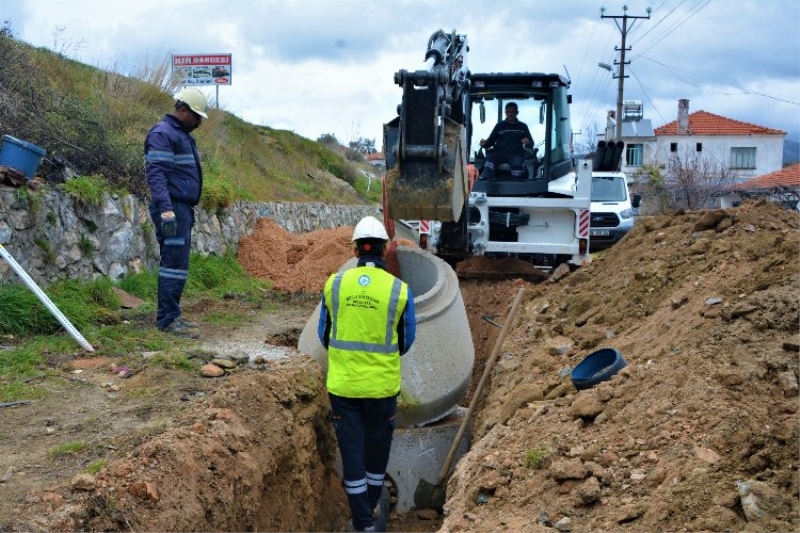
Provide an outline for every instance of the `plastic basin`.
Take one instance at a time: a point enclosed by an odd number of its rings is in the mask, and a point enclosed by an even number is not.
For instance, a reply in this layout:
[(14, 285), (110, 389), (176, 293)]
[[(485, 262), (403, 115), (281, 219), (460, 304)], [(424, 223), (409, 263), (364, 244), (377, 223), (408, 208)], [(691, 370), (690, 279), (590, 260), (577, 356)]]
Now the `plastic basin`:
[(38, 167), (43, 157), (47, 153), (44, 149), (36, 145), (9, 135), (4, 135), (3, 138), (2, 148), (0, 148), (0, 165), (10, 167), (23, 173), (27, 179), (31, 179), (35, 174)]
[(571, 378), (574, 386), (579, 390), (589, 389), (600, 383), (608, 380), (616, 374), (627, 365), (626, 361), (622, 355), (618, 350), (611, 348), (604, 348), (588, 354), (571, 372)]

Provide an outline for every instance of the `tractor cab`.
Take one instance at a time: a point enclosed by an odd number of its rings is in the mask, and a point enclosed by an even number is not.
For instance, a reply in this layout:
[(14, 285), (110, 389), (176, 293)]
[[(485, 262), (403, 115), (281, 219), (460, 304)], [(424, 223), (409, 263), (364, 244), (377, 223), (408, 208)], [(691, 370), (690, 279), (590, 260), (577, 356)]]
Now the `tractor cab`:
[[(471, 190), (494, 196), (534, 196), (547, 194), (549, 182), (565, 175), (573, 170), (569, 109), (568, 82), (557, 74), (521, 73), (507, 74), (473, 74), (471, 78), (470, 101), (467, 140), (470, 150), (470, 161), (479, 172), (479, 177)], [(486, 178), (485, 171), (486, 157), (493, 149), (485, 150), (479, 144), (480, 140), (488, 138), (493, 129), (504, 117), (506, 104), (514, 102), (518, 108), (517, 120), (526, 124), (532, 136), (531, 143), (525, 147), (522, 165), (523, 171), (514, 173), (511, 164), (505, 162), (495, 165), (493, 178)]]

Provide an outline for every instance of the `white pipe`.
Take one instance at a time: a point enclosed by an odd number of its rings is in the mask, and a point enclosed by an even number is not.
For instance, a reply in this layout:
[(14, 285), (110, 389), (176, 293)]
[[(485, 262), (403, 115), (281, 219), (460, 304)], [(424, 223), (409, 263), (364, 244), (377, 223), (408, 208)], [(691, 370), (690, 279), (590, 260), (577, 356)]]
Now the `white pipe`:
[(0, 243), (0, 254), (9, 264), (30, 289), (49, 310), (52, 314), (79, 344), (88, 352), (94, 352), (94, 348), (88, 342), (78, 331), (25, 271), (16, 261), (6, 249)]

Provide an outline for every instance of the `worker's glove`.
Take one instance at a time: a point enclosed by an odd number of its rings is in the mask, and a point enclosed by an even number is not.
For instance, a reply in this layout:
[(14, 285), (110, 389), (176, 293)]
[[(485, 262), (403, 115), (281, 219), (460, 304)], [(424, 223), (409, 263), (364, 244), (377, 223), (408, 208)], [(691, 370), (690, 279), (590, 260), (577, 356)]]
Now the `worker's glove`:
[(161, 231), (164, 238), (171, 238), (177, 236), (177, 225), (175, 213), (171, 211), (161, 213)]

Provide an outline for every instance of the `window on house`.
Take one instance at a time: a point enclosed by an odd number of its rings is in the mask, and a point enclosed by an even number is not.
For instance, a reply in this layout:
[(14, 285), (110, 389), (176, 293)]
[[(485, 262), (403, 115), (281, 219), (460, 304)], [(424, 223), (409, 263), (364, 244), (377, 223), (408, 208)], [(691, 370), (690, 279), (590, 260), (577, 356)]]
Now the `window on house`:
[(626, 148), (626, 166), (641, 166), (643, 163), (643, 144), (629, 144)]
[(670, 143), (670, 152), (674, 153), (677, 152), (678, 148), (678, 144), (676, 143)]
[(756, 169), (756, 147), (736, 147), (731, 149), (731, 169)]
[(702, 152), (702, 143), (696, 143), (696, 151), (698, 152)]

